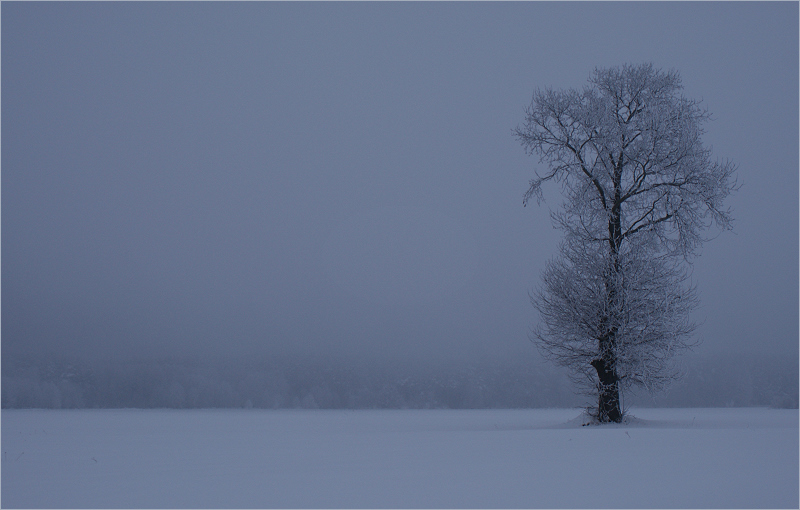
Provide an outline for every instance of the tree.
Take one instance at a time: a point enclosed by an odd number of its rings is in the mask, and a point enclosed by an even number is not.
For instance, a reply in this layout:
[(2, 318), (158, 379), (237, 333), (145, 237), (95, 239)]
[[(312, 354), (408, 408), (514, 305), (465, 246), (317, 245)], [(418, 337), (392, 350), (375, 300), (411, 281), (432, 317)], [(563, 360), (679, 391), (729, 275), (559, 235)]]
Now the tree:
[(600, 422), (621, 422), (620, 392), (634, 384), (652, 391), (661, 388), (676, 375), (670, 363), (676, 353), (689, 346), (694, 326), (688, 316), (697, 303), (694, 288), (688, 285), (688, 269), (709, 228), (731, 229), (732, 215), (723, 202), (736, 187), (733, 163), (712, 161), (711, 150), (702, 144), (703, 126), (710, 114), (697, 102), (683, 97), (680, 77), (676, 71), (664, 72), (648, 64), (595, 70), (584, 90), (536, 90), (522, 125), (514, 133), (529, 155), (537, 154), (548, 170), (531, 181), (523, 205), (532, 197), (542, 200), (541, 187), (546, 181), (560, 181), (565, 197), (562, 207), (551, 215), (556, 226), (565, 233), (558, 257), (547, 264), (540, 289), (530, 297), (542, 320), (531, 336), (546, 357), (571, 370), (574, 378), (587, 384), (599, 399), (595, 415)]

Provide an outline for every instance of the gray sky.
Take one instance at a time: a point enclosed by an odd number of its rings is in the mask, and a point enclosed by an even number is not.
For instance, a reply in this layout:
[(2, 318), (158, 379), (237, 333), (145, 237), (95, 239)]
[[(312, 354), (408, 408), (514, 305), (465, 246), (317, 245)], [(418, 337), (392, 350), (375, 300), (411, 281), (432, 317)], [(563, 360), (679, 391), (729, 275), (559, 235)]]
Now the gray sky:
[(551, 227), (548, 208), (557, 206), (558, 190), (552, 187), (547, 205), (522, 208), (522, 197), (539, 161), (527, 156), (512, 136), (535, 87), (583, 87), (594, 67), (646, 62), (681, 72), (687, 96), (702, 99), (716, 119), (707, 125), (706, 141), (719, 157), (737, 162), (742, 189), (731, 199), (737, 227), (706, 245), (692, 273), (702, 300), (701, 352), (760, 350), (798, 356), (798, 3), (791, 3), (156, 3), (2, 3), (2, 354), (71, 353), (83, 356), (312, 354), (337, 357), (434, 359), (518, 356), (534, 349), (526, 336), (536, 317), (527, 297), (560, 237)]

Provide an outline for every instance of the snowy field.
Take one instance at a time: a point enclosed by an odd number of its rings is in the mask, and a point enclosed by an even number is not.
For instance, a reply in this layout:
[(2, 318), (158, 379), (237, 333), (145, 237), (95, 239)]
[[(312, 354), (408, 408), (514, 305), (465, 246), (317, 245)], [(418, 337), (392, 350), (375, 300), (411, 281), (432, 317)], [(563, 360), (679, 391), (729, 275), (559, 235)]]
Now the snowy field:
[(237, 507), (332, 508), (570, 507), (771, 508), (798, 507), (798, 411), (769, 409), (634, 409), (632, 424), (580, 427), (579, 410), (377, 410), (373, 411), (251, 410), (2, 410), (2, 507), (102, 507), (233, 508)]

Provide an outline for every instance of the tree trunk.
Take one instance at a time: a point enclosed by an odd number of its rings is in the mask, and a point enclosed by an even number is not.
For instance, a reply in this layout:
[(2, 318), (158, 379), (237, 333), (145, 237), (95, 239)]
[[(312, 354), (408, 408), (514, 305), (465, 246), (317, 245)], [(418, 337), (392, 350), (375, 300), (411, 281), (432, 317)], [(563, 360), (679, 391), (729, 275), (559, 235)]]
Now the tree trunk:
[(597, 414), (597, 418), (601, 423), (612, 422), (620, 423), (622, 419), (622, 413), (620, 407), (619, 387), (618, 382), (619, 380), (613, 366), (602, 359), (595, 359), (591, 363), (598, 373), (599, 381), (599, 397)]
[[(612, 311), (612, 316), (604, 319), (605, 325), (609, 330), (599, 341), (599, 357), (590, 363), (597, 372), (599, 380), (599, 394), (597, 414), (597, 418), (601, 423), (608, 422), (621, 422), (622, 416), (620, 405), (619, 379), (616, 370), (616, 358), (614, 349), (617, 331), (615, 316), (618, 308), (618, 279), (621, 269), (619, 259), (620, 248), (623, 240), (621, 220), (622, 198), (621, 178), (624, 165), (624, 151), (620, 153), (614, 165), (613, 184), (613, 201), (611, 205), (608, 226), (609, 237), (610, 267), (605, 282), (607, 297), (607, 303)], [(626, 142), (623, 135), (621, 147), (625, 148)]]

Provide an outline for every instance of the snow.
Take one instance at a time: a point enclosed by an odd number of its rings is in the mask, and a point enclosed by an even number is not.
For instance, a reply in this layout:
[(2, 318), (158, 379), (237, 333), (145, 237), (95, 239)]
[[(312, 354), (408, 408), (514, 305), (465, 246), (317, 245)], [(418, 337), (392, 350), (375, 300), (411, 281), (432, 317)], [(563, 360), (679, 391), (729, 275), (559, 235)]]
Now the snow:
[(578, 410), (255, 410), (2, 410), (2, 507), (162, 508), (303, 507), (351, 508), (590, 507), (798, 508), (798, 410), (756, 409), (633, 409), (634, 418), (626, 425), (582, 426)]

